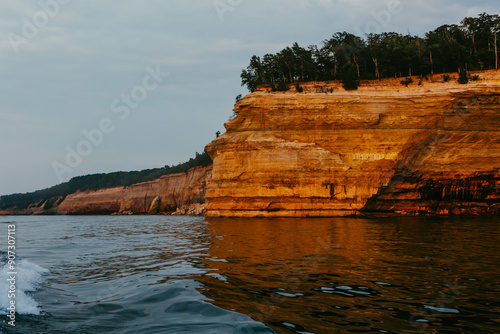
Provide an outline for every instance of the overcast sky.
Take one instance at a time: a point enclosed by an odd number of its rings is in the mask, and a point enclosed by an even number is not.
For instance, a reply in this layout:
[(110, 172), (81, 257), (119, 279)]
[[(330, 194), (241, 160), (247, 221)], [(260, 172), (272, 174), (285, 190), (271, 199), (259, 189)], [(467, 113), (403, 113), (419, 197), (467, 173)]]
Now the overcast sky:
[(459, 23), (461, 19), (484, 12), (500, 14), (499, 0), (412, 0), (277, 0), (98, 0), (44, 0), (38, 1), (16, 0), (0, 0), (0, 194), (26, 192), (48, 187), (79, 175), (160, 167), (186, 161), (213, 139), (217, 130), (224, 132), (223, 124), (231, 114), (236, 95), (248, 93), (240, 84), (240, 74), (253, 54), (274, 53), (295, 42), (302, 46), (317, 45), (338, 31), (357, 33), (391, 31), (421, 35), (443, 24)]

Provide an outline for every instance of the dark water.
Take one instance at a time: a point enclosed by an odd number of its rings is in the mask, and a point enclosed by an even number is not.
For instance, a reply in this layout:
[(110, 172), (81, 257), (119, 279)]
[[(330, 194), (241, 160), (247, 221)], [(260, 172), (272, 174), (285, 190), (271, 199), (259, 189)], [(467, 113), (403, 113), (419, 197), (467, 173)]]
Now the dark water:
[[(339, 218), (333, 219), (220, 220), (206, 221), (201, 217), (0, 217), (0, 241), (1, 281), (8, 279), (6, 260), (8, 222), (16, 224), (18, 313), (15, 327), (8, 326), (6, 315), (0, 315), (0, 333), (313, 333), (500, 333), (500, 218), (388, 218), (366, 219)], [(8, 303), (6, 282), (0, 282), (0, 314), (4, 314)]]

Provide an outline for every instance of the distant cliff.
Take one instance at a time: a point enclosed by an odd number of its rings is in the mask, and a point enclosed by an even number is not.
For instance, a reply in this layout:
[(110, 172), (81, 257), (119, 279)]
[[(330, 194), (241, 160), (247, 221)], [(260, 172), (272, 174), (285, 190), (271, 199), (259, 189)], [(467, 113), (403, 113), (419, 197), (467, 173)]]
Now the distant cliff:
[[(185, 213), (192, 204), (205, 204), (206, 181), (211, 172), (211, 166), (194, 168), (185, 173), (167, 175), (153, 181), (136, 184), (125, 188), (121, 187), (111, 188), (88, 192), (81, 192), (69, 195), (57, 208), (58, 212), (62, 214), (151, 214), (179, 212)], [(203, 209), (200, 205), (194, 213), (201, 214)]]
[(495, 71), (481, 73), (482, 80), (463, 85), (446, 81), (435, 75), (435, 82), (415, 79), (407, 88), (394, 79), (364, 83), (358, 91), (346, 92), (336, 83), (314, 82), (301, 85), (304, 91), (271, 92), (263, 86), (239, 102), (235, 107), (236, 117), (226, 125), (227, 132), (209, 144), (206, 149), (214, 162), (211, 180), (207, 190), (207, 217), (310, 217), (350, 215), (374, 213), (425, 214), (500, 214), (500, 74)]
[(127, 187), (116, 187), (90, 191), (77, 192), (64, 197), (57, 197), (45, 202), (37, 202), (22, 210), (8, 210), (0, 213), (29, 214), (59, 214), (82, 215), (111, 214), (152, 214), (165, 213), (188, 214), (204, 214), (204, 209), (206, 186), (206, 180), (210, 178), (211, 170), (211, 166), (191, 168), (188, 172), (168, 175), (152, 181), (135, 184)]

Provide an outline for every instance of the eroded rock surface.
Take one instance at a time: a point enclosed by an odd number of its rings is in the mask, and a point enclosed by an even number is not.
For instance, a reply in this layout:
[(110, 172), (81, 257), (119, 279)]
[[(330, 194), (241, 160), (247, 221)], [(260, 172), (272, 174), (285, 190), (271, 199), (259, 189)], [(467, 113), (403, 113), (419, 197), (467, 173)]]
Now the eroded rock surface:
[(495, 71), (486, 73), (487, 80), (465, 85), (437, 82), (425, 82), (420, 86), (414, 85), (407, 88), (392, 82), (373, 83), (354, 92), (346, 92), (335, 83), (310, 83), (304, 85), (304, 93), (288, 92), (269, 92), (264, 88), (247, 96), (235, 106), (236, 118), (225, 124), (227, 132), (209, 144), (206, 149), (214, 161), (212, 178), (208, 185), (206, 215), (210, 217), (278, 217), (343, 216), (370, 212), (393, 212), (407, 214), (500, 214), (500, 77)]

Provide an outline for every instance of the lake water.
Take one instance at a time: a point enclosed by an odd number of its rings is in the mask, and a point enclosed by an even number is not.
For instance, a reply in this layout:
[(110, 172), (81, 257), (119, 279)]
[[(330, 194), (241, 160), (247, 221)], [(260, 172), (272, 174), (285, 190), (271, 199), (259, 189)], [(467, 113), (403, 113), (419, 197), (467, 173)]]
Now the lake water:
[[(0, 217), (0, 333), (303, 333), (500, 333), (500, 217), (434, 218), (407, 217), (362, 219), (358, 218), (306, 219), (223, 219), (207, 221), (203, 218), (159, 216), (93, 217)], [(10, 277), (7, 259), (9, 225), (15, 225), (16, 269), (16, 307), (15, 328), (8, 324)]]

